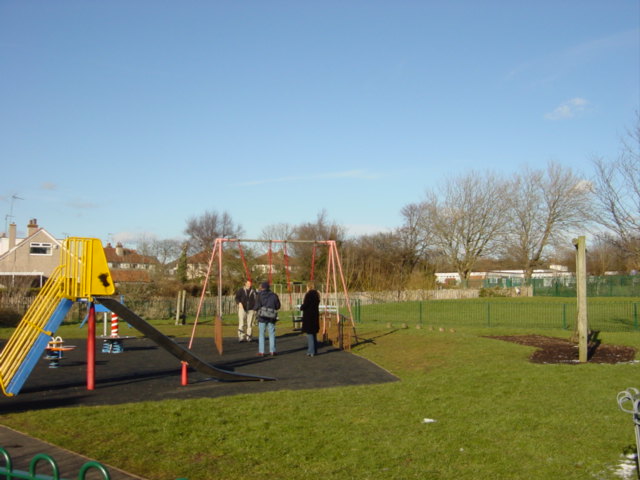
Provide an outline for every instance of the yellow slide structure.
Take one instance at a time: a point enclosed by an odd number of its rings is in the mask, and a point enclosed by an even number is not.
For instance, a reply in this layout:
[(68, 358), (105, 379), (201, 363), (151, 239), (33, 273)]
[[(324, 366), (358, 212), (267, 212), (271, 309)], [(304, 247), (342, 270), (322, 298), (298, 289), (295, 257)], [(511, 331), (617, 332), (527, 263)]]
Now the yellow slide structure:
[(85, 298), (90, 301), (96, 296), (112, 295), (115, 291), (100, 239), (75, 237), (66, 239), (61, 250), (60, 264), (53, 272), (0, 353), (0, 386), (4, 395), (11, 396), (18, 394), (21, 388), (45, 350), (47, 344), (64, 319), (74, 302), (81, 298)]

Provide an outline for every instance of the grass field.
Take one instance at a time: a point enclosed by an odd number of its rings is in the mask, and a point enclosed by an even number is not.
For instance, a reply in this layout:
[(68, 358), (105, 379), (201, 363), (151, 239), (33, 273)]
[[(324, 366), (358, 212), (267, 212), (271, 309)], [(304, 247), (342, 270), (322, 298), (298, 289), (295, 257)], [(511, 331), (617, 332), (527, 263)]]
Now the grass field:
[[(303, 391), (285, 391), (209, 399), (137, 403), (111, 407), (83, 407), (35, 411), (1, 416), (1, 423), (153, 480), (188, 478), (192, 480), (235, 479), (397, 479), (619, 479), (617, 472), (624, 453), (636, 448), (631, 416), (619, 410), (615, 395), (629, 387), (640, 387), (640, 364), (539, 365), (528, 362), (531, 348), (492, 339), (485, 336), (536, 333), (567, 338), (571, 332), (562, 329), (516, 328), (456, 325), (455, 333), (413, 328), (387, 328), (386, 322), (397, 320), (377, 319), (358, 324), (359, 337), (367, 339), (352, 352), (369, 359), (398, 376), (402, 381), (390, 384)], [(640, 332), (602, 332), (602, 342), (640, 347)], [(169, 323), (153, 322), (170, 335), (189, 336), (192, 326), (174, 326)], [(72, 324), (59, 332), (66, 337), (87, 334)], [(210, 320), (199, 327), (198, 335), (209, 335), (212, 331)], [(283, 321), (278, 333), (285, 333), (290, 325)], [(232, 318), (225, 334), (233, 336)]]
[[(355, 316), (363, 322), (404, 322), (408, 323), (450, 326), (538, 328), (566, 329), (575, 327), (576, 309), (576, 299), (541, 297), (524, 297), (522, 298), (488, 298), (461, 300), (448, 300), (404, 302), (365, 305), (356, 310)], [(588, 301), (589, 320), (591, 328), (603, 331), (640, 331), (640, 298), (593, 298)]]

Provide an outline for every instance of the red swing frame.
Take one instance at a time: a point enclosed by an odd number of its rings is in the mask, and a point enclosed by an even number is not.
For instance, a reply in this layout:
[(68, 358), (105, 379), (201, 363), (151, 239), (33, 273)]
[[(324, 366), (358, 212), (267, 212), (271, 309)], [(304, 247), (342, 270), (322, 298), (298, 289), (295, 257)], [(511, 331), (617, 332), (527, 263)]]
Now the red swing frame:
[[(195, 335), (195, 331), (204, 301), (205, 295), (214, 264), (217, 260), (218, 287), (215, 317), (215, 337), (216, 347), (219, 353), (223, 354), (222, 327), (222, 280), (223, 248), (226, 243), (237, 243), (247, 278), (252, 279), (242, 247), (241, 243), (269, 243), (268, 256), (269, 263), (268, 280), (271, 284), (272, 276), (272, 269), (273, 243), (282, 243), (283, 258), (286, 276), (290, 307), (292, 307), (292, 303), (289, 258), (287, 251), (287, 243), (313, 243), (311, 275), (309, 279), (313, 282), (315, 271), (316, 248), (320, 245), (327, 246), (329, 254), (327, 261), (327, 272), (324, 295), (327, 299), (332, 298), (335, 308), (335, 315), (329, 315), (327, 311), (322, 315), (323, 321), (322, 335), (327, 336), (328, 323), (332, 316), (341, 332), (347, 320), (354, 333), (355, 331), (355, 324), (348, 291), (336, 242), (332, 240), (267, 240), (245, 239), (217, 238), (214, 243), (205, 278), (195, 320), (189, 347), (191, 347)], [(344, 316), (344, 322), (341, 317), (338, 306), (338, 276), (348, 313), (348, 317)], [(342, 333), (340, 333), (340, 346), (342, 349)], [(349, 341), (347, 348), (351, 346)]]

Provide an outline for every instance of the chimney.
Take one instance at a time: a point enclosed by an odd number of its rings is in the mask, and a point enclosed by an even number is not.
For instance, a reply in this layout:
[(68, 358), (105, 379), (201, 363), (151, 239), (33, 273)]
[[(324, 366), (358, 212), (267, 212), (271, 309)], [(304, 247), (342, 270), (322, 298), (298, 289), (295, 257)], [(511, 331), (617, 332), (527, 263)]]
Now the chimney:
[(27, 230), (27, 235), (28, 237), (34, 234), (39, 228), (37, 223), (37, 219), (31, 219), (27, 227), (28, 231)]
[(122, 243), (118, 242), (116, 245), (116, 247), (115, 252), (117, 256), (123, 256), (124, 254), (124, 249)]
[(8, 248), (11, 249), (16, 246), (16, 224), (12, 222), (9, 226), (9, 241)]

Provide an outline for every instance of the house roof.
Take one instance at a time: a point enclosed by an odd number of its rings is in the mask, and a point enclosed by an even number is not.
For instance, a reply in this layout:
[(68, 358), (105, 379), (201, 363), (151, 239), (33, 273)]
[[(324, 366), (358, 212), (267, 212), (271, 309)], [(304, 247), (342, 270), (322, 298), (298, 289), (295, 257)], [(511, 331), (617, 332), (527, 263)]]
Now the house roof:
[(46, 230), (43, 228), (39, 228), (31, 234), (23, 239), (16, 239), (16, 245), (12, 248), (0, 255), (0, 260), (4, 257), (9, 255), (19, 249), (29, 246), (29, 241), (33, 240), (36, 237), (43, 235), (49, 239), (53, 245), (61, 246), (62, 242), (58, 240)]
[(154, 256), (141, 255), (135, 250), (122, 247), (119, 243), (115, 248), (109, 243), (104, 249), (106, 259), (108, 263), (119, 263), (142, 264), (159, 264), (159, 261)]

